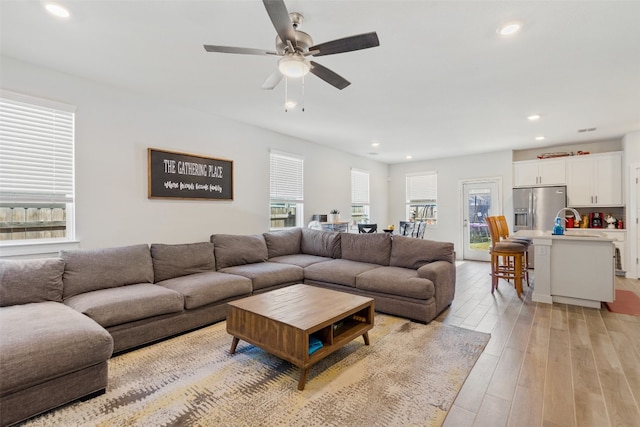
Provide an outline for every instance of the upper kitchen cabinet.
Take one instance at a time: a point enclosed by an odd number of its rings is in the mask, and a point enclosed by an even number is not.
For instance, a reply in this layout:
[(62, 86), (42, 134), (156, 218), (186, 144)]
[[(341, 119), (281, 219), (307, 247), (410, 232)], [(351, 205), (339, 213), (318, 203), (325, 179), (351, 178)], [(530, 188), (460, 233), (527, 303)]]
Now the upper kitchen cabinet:
[(610, 206), (623, 206), (622, 183), (622, 152), (613, 153), (594, 154), (573, 157), (566, 160), (567, 174), (567, 187), (568, 205), (573, 207)]
[(565, 171), (566, 169), (566, 163), (565, 159), (542, 159), (538, 160), (513, 162), (514, 170), (514, 187), (544, 186), (565, 185), (566, 181)]

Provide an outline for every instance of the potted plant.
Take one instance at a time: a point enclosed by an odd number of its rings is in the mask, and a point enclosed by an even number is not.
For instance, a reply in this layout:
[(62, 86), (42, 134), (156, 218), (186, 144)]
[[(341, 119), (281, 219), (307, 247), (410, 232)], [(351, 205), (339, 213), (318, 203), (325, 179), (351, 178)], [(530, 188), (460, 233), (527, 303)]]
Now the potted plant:
[(331, 223), (336, 223), (340, 221), (340, 211), (336, 209), (332, 209), (329, 213), (328, 218), (328, 222)]

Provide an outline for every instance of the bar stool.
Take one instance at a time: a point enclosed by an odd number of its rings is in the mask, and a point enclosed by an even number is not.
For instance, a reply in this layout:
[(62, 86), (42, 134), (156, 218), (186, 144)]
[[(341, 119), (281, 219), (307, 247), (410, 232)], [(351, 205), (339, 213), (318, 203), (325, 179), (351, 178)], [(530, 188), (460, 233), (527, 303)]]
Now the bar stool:
[(525, 256), (527, 249), (526, 245), (518, 243), (506, 241), (501, 241), (498, 229), (498, 219), (495, 217), (486, 217), (491, 237), (492, 243), (490, 250), (491, 258), (492, 294), (493, 294), (498, 285), (498, 280), (501, 278), (508, 280), (513, 279), (518, 298), (521, 298), (522, 290), (522, 282), (525, 276)]
[(527, 250), (525, 253), (524, 266), (524, 276), (526, 280), (528, 286), (530, 285), (528, 268), (529, 260), (528, 250), (532, 243), (532, 239), (518, 237), (510, 235), (508, 224), (504, 215), (499, 215), (495, 217), (497, 221), (499, 236), (500, 234), (500, 241), (506, 241), (521, 244), (526, 246)]

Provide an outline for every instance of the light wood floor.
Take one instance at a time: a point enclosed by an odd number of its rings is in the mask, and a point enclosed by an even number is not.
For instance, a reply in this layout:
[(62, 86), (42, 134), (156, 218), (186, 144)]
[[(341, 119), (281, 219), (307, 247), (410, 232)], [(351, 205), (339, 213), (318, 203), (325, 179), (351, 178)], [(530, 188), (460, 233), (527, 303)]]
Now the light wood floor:
[[(436, 319), (441, 322), (491, 334), (491, 339), (466, 381), (455, 401), (444, 424), (448, 427), (483, 426), (574, 426), (579, 427), (640, 426), (640, 317), (611, 313), (605, 308), (598, 310), (562, 304), (544, 304), (531, 301), (532, 288), (525, 289), (524, 301), (517, 299), (513, 286), (502, 280), (494, 296), (490, 292), (490, 263), (464, 262), (457, 267), (456, 295), (451, 307)], [(616, 278), (616, 288), (636, 291), (640, 296), (640, 280)]]

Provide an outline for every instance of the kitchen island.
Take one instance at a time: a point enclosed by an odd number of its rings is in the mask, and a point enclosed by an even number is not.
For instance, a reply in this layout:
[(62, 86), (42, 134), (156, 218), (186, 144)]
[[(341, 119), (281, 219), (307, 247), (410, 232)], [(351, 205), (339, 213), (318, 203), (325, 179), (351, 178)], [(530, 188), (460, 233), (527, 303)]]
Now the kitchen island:
[(514, 234), (518, 237), (525, 237), (533, 240), (535, 261), (534, 290), (532, 296), (532, 301), (548, 303), (556, 302), (595, 308), (601, 308), (601, 302), (610, 302), (614, 300), (615, 292), (615, 264), (613, 239), (606, 238), (597, 231), (589, 229), (580, 231), (568, 230), (566, 235), (552, 235), (551, 231), (520, 230)]

